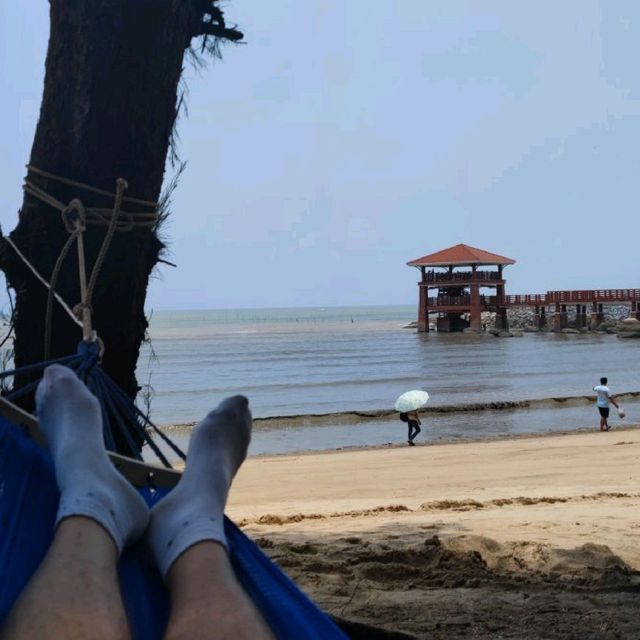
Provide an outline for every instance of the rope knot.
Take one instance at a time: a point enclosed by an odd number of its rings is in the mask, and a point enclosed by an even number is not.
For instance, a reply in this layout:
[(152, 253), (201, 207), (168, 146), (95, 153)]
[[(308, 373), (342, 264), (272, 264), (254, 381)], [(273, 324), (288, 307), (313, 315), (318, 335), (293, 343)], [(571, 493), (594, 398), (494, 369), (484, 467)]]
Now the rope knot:
[(86, 228), (86, 211), (84, 205), (80, 199), (74, 198), (69, 203), (60, 213), (66, 229), (70, 234), (74, 234), (84, 232)]
[(86, 308), (91, 314), (92, 310), (92, 305), (87, 302), (79, 302), (72, 309), (74, 314), (79, 320), (83, 320), (83, 312)]

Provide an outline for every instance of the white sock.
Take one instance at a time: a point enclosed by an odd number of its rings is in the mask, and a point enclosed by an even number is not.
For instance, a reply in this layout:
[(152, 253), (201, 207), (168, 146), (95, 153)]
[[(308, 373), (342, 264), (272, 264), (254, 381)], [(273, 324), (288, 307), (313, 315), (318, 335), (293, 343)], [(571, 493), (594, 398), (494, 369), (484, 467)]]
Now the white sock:
[(114, 541), (119, 554), (127, 543), (141, 536), (148, 524), (149, 510), (141, 496), (115, 468), (110, 461), (103, 444), (102, 417), (98, 401), (70, 369), (59, 365), (51, 365), (46, 369), (36, 392), (37, 411), (41, 429), (45, 435), (53, 457), (57, 482), (61, 494), (56, 523), (70, 516), (83, 516), (93, 519), (106, 529)]
[(236, 396), (225, 400), (194, 429), (189, 445), (186, 468), (182, 478), (176, 487), (152, 509), (148, 540), (155, 556), (157, 565), (164, 577), (177, 558), (185, 551), (197, 543), (207, 540), (215, 541), (227, 547), (223, 518), (227, 497), (232, 480), (245, 458), (250, 439), (251, 417), (246, 397)]

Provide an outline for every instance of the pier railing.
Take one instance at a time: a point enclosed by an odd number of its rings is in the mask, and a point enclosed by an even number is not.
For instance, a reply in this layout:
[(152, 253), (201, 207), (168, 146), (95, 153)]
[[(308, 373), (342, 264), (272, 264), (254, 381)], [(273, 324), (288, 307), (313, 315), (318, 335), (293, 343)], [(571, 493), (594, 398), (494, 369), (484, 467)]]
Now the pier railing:
[(497, 271), (476, 271), (475, 274), (471, 271), (447, 273), (429, 272), (426, 273), (426, 282), (429, 284), (445, 284), (458, 283), (481, 282), (502, 282), (502, 275)]
[(549, 291), (545, 294), (511, 295), (505, 296), (505, 304), (509, 306), (528, 306), (557, 304), (572, 304), (626, 302), (635, 302), (640, 301), (640, 289), (604, 289), (598, 290)]
[(562, 303), (599, 302), (603, 303), (610, 302), (628, 302), (640, 300), (640, 289), (604, 289), (600, 290), (553, 291), (547, 292), (546, 297), (547, 303)]
[[(455, 296), (448, 296), (444, 295), (442, 296), (428, 298), (428, 307), (431, 309), (442, 307), (458, 307), (469, 308), (471, 305), (471, 295)], [(480, 296), (480, 303), (482, 307), (496, 307), (498, 298), (496, 296)]]
[(505, 304), (513, 306), (530, 306), (547, 304), (546, 299), (546, 294), (529, 294), (525, 295), (505, 295)]

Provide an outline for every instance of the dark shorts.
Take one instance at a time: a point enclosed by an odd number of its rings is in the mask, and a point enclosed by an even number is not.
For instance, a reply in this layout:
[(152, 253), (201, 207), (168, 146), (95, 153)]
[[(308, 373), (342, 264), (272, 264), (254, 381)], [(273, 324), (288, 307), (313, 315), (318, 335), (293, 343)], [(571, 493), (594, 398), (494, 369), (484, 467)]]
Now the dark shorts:
[(609, 417), (610, 409), (609, 407), (604, 408), (602, 407), (598, 407), (598, 410), (600, 414), (603, 418), (607, 418)]

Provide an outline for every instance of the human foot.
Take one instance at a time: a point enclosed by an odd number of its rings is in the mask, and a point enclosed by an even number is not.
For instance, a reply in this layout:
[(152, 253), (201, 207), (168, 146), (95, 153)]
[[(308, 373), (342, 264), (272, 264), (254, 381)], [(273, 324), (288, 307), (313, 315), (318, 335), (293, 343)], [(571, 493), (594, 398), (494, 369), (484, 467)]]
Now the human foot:
[(98, 522), (111, 535), (119, 554), (125, 545), (139, 537), (144, 531), (148, 522), (148, 508), (140, 495), (112, 465), (107, 455), (103, 442), (101, 409), (98, 402), (70, 368), (52, 364), (46, 369), (36, 392), (37, 412), (41, 428), (47, 440), (53, 459), (60, 496), (56, 525), (62, 520), (71, 516), (85, 516)]
[(185, 551), (197, 543), (207, 540), (216, 542), (226, 547), (227, 543), (224, 531), (224, 510), (231, 482), (246, 456), (251, 430), (251, 416), (246, 397), (235, 396), (225, 400), (194, 429), (189, 446), (186, 469), (178, 485), (152, 509), (148, 539), (161, 572), (164, 577), (174, 562)]

